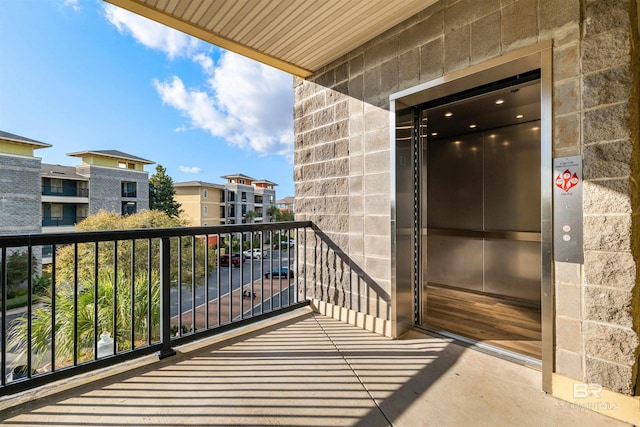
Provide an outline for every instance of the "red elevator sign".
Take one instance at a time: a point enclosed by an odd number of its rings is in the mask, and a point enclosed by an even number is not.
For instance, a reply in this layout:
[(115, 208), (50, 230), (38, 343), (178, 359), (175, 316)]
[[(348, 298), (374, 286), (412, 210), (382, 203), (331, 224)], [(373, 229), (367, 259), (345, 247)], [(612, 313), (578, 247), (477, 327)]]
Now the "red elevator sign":
[(569, 192), (570, 189), (576, 186), (579, 182), (579, 178), (577, 173), (573, 172), (569, 169), (566, 169), (564, 172), (557, 174), (555, 181), (555, 185), (559, 188), (565, 192)]

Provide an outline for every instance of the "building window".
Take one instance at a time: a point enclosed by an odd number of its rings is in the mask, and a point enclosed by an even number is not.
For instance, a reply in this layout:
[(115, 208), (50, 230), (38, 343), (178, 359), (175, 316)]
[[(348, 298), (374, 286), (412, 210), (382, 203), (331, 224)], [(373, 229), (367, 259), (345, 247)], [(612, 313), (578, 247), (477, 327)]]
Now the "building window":
[(205, 206), (203, 208), (203, 215), (206, 216), (208, 215), (208, 208), (209, 207)]
[(63, 208), (62, 204), (51, 204), (51, 219), (60, 220), (64, 219), (63, 218)]
[(61, 179), (57, 179), (53, 178), (55, 179), (50, 179), (50, 189), (51, 193), (63, 193), (63, 183)]
[(244, 190), (241, 194), (241, 200), (244, 202), (246, 202), (247, 198), (246, 192)]
[(133, 163), (121, 161), (119, 162), (118, 163), (118, 167), (122, 169), (135, 169), (135, 164)]
[(137, 195), (137, 190), (136, 192), (137, 187), (136, 182), (131, 182), (123, 181), (122, 184), (122, 197), (136, 197)]
[(209, 190), (205, 189), (203, 191), (203, 198), (206, 199), (207, 199), (208, 195), (208, 191)]
[(136, 207), (136, 202), (132, 202), (131, 201), (127, 202), (122, 202), (122, 215), (125, 216), (130, 215), (136, 213), (137, 208)]

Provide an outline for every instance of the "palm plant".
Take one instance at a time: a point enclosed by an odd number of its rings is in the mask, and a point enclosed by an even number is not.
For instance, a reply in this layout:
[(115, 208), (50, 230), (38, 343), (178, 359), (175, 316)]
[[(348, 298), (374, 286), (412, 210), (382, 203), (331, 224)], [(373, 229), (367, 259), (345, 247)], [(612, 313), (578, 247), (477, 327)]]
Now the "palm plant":
[(275, 222), (277, 220), (277, 216), (279, 212), (278, 206), (272, 205), (268, 208), (267, 212), (269, 215), (272, 221), (273, 222)]
[[(86, 280), (78, 283), (77, 307), (74, 302), (74, 287), (70, 285), (62, 285), (56, 288), (55, 301), (55, 314), (52, 309), (52, 298), (50, 294), (41, 299), (41, 305), (33, 310), (31, 320), (31, 338), (32, 366), (39, 369), (50, 362), (49, 358), (53, 356), (58, 368), (73, 363), (74, 355), (74, 329), (77, 321), (77, 358), (79, 362), (94, 359), (94, 342), (104, 330), (113, 333), (114, 321), (116, 330), (114, 340), (119, 351), (130, 349), (137, 343), (146, 343), (145, 337), (151, 327), (152, 341), (159, 339), (160, 304), (160, 284), (156, 274), (149, 283), (146, 277), (137, 277), (133, 284), (121, 273), (115, 277), (113, 273), (105, 272), (98, 276), (97, 284), (92, 281)], [(15, 353), (14, 366), (24, 364), (28, 349), (28, 318), (22, 317), (14, 320), (9, 330), (7, 346), (9, 351)], [(51, 342), (52, 332), (55, 333), (55, 354), (50, 357)], [(149, 292), (151, 296), (151, 319), (148, 315), (149, 303)], [(97, 331), (95, 327), (95, 304), (97, 300)], [(114, 294), (116, 299), (114, 316)]]

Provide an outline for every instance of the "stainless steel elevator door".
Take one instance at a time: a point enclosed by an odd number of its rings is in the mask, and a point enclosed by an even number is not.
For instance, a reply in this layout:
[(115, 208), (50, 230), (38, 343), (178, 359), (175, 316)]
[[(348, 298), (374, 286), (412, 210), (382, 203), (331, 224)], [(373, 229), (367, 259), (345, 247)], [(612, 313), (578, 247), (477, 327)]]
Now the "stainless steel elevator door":
[(427, 282), (525, 300), (534, 304), (540, 304), (541, 263), (540, 242), (540, 128), (539, 120), (440, 140), (427, 141), (422, 161), (426, 164), (426, 267), (425, 278)]

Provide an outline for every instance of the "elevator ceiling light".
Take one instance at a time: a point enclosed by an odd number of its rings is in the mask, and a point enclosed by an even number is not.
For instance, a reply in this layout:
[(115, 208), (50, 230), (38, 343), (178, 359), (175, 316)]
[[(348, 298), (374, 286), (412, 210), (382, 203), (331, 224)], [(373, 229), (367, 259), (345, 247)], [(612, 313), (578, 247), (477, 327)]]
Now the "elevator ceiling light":
[(499, 99), (494, 102), (498, 105), (505, 103), (504, 102), (504, 101), (505, 100)]
[(437, 132), (433, 132), (432, 131), (431, 136), (436, 136), (439, 134)]
[(476, 124), (473, 124), (469, 125), (469, 129), (470, 127), (472, 129), (477, 127), (477, 125)]
[(522, 119), (524, 116), (522, 114), (518, 114), (516, 117), (516, 119)]
[(452, 117), (453, 115), (453, 113), (451, 112), (447, 112), (443, 115), (446, 117)]

